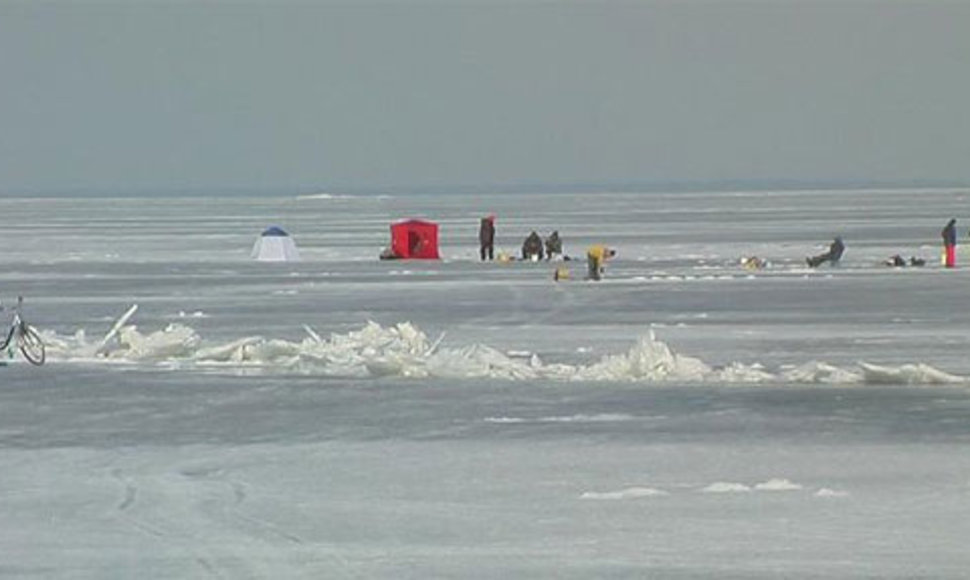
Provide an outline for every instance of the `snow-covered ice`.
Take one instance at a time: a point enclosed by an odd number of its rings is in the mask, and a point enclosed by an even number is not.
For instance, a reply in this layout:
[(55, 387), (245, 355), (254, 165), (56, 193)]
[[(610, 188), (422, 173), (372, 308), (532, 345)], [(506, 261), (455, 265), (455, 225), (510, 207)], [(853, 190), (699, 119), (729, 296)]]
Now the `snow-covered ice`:
[[(356, 196), (335, 192), (291, 198), (0, 199), (7, 234), (0, 260), (0, 298), (25, 297), (24, 315), (47, 340), (49, 362), (38, 369), (16, 355), (0, 367), (0, 578), (415, 578), (442, 577), (873, 578), (963, 578), (970, 563), (963, 541), (970, 533), (970, 308), (970, 254), (960, 254), (955, 271), (939, 267), (939, 230), (969, 195), (961, 190), (871, 191)], [(514, 255), (528, 231), (559, 231), (572, 262), (481, 264), (477, 258), (477, 220), (490, 212), (497, 214), (497, 248)], [(390, 222), (407, 216), (440, 222), (441, 261), (380, 262)], [(248, 258), (253, 236), (277, 223), (297, 239), (303, 261), (296, 264), (255, 263)], [(600, 283), (583, 282), (585, 246), (601, 241), (619, 249)], [(803, 257), (821, 251), (836, 234), (848, 244), (841, 266), (808, 269)], [(894, 254), (926, 258), (925, 267), (888, 268), (881, 261)], [(768, 260), (760, 271), (739, 267), (742, 255)], [(552, 281), (557, 266), (570, 269), (569, 280)]]

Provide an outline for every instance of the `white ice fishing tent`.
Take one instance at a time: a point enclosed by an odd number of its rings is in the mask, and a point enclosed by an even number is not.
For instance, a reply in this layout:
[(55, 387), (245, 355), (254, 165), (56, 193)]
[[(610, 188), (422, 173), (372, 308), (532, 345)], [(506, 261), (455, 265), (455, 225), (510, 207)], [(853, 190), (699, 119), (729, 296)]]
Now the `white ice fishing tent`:
[(276, 226), (273, 226), (266, 229), (255, 242), (251, 256), (255, 259), (261, 261), (297, 261), (300, 259), (298, 250), (294, 241), (284, 230)]

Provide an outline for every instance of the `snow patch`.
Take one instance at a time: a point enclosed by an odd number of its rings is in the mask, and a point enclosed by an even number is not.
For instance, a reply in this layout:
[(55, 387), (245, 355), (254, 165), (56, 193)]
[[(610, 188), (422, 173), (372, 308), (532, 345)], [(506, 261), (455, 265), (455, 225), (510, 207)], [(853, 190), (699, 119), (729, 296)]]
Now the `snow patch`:
[(319, 193), (300, 195), (296, 196), (296, 199), (301, 200), (323, 200), (346, 199), (353, 199), (354, 196), (343, 194), (334, 194), (323, 192)]
[(862, 373), (852, 372), (820, 361), (811, 361), (802, 365), (784, 370), (780, 376), (786, 381), (800, 383), (827, 384), (858, 383), (863, 381)]
[(211, 316), (201, 311), (196, 311), (189, 313), (184, 311), (180, 311), (176, 314), (178, 318), (192, 318), (199, 319), (204, 318), (208, 318)]
[(619, 500), (649, 497), (667, 496), (669, 493), (663, 490), (646, 487), (632, 487), (621, 490), (604, 492), (584, 492), (580, 497), (581, 499), (600, 500)]
[(949, 374), (922, 363), (912, 364), (904, 364), (896, 367), (884, 366), (861, 362), (859, 364), (863, 372), (865, 382), (871, 384), (945, 384), (966, 382), (967, 378)]
[(550, 416), (534, 418), (514, 417), (488, 417), (483, 420), (489, 423), (521, 424), (528, 423), (603, 423), (624, 422), (634, 420), (634, 416), (623, 414), (599, 414), (589, 415), (579, 414), (581, 415), (563, 416)]
[(850, 494), (846, 491), (827, 488), (820, 488), (814, 495), (821, 498), (841, 498), (848, 497)]
[(793, 482), (787, 479), (781, 478), (774, 478), (767, 481), (754, 485), (754, 490), (761, 491), (795, 491), (803, 489), (802, 485)]
[(745, 493), (750, 492), (752, 488), (742, 483), (726, 482), (714, 482), (703, 488), (700, 492), (707, 493)]

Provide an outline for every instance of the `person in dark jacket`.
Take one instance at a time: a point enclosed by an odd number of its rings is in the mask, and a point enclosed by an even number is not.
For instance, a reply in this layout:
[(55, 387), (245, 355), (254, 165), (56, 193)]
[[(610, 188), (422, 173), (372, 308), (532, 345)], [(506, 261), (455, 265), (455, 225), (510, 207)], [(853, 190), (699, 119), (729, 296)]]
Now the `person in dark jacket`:
[(543, 243), (538, 234), (533, 230), (523, 243), (522, 250), (522, 260), (542, 260), (543, 256)]
[(945, 267), (950, 268), (955, 267), (957, 237), (956, 226), (956, 219), (950, 219), (946, 226), (941, 230), (941, 235), (943, 240), (945, 255)]
[(494, 260), (495, 215), (490, 215), (481, 219), (479, 235), (480, 247), (480, 257), (483, 262), (487, 255), (488, 260)]
[(841, 237), (836, 237), (830, 246), (829, 255), (829, 262), (834, 265), (839, 262), (845, 250), (845, 246)]
[(562, 242), (557, 231), (553, 231), (551, 235), (545, 240), (546, 258), (547, 261), (552, 259), (556, 255), (562, 255)]
[(845, 246), (841, 238), (842, 237), (836, 237), (830, 245), (828, 252), (815, 256), (806, 258), (807, 264), (811, 267), (817, 267), (827, 261), (834, 265), (839, 262), (845, 250)]

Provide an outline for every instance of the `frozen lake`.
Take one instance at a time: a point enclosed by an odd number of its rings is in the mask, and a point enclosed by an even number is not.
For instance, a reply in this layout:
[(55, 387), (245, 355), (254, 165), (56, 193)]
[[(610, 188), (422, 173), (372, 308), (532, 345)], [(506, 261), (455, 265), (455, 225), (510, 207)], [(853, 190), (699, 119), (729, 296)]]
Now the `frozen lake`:
[[(634, 194), (319, 196), (298, 198), (0, 199), (8, 234), (0, 261), (0, 297), (26, 296), (25, 315), (51, 342), (48, 365), (31, 368), (18, 355), (0, 369), (0, 578), (291, 578), (350, 577), (963, 578), (970, 563), (963, 541), (970, 532), (970, 308), (970, 253), (961, 246), (957, 270), (939, 266), (940, 228), (954, 216), (965, 241), (967, 191), (928, 190)], [(496, 248), (515, 255), (528, 232), (561, 232), (566, 254), (582, 258), (590, 243), (603, 242), (619, 250), (601, 283), (584, 282), (585, 259), (567, 264), (478, 262), (477, 219), (490, 212), (498, 215)], [(378, 261), (391, 220), (418, 216), (440, 222), (441, 261)], [(296, 264), (255, 263), (248, 256), (257, 234), (274, 223), (293, 234), (304, 260)], [(822, 251), (836, 234), (848, 247), (841, 266), (808, 269), (804, 257)], [(95, 356), (94, 346), (133, 303), (132, 329)], [(893, 254), (923, 257), (926, 267), (889, 268), (881, 262)], [(737, 260), (754, 254), (770, 261), (764, 270), (745, 271)], [(572, 279), (555, 283), (553, 269), (568, 266)]]

